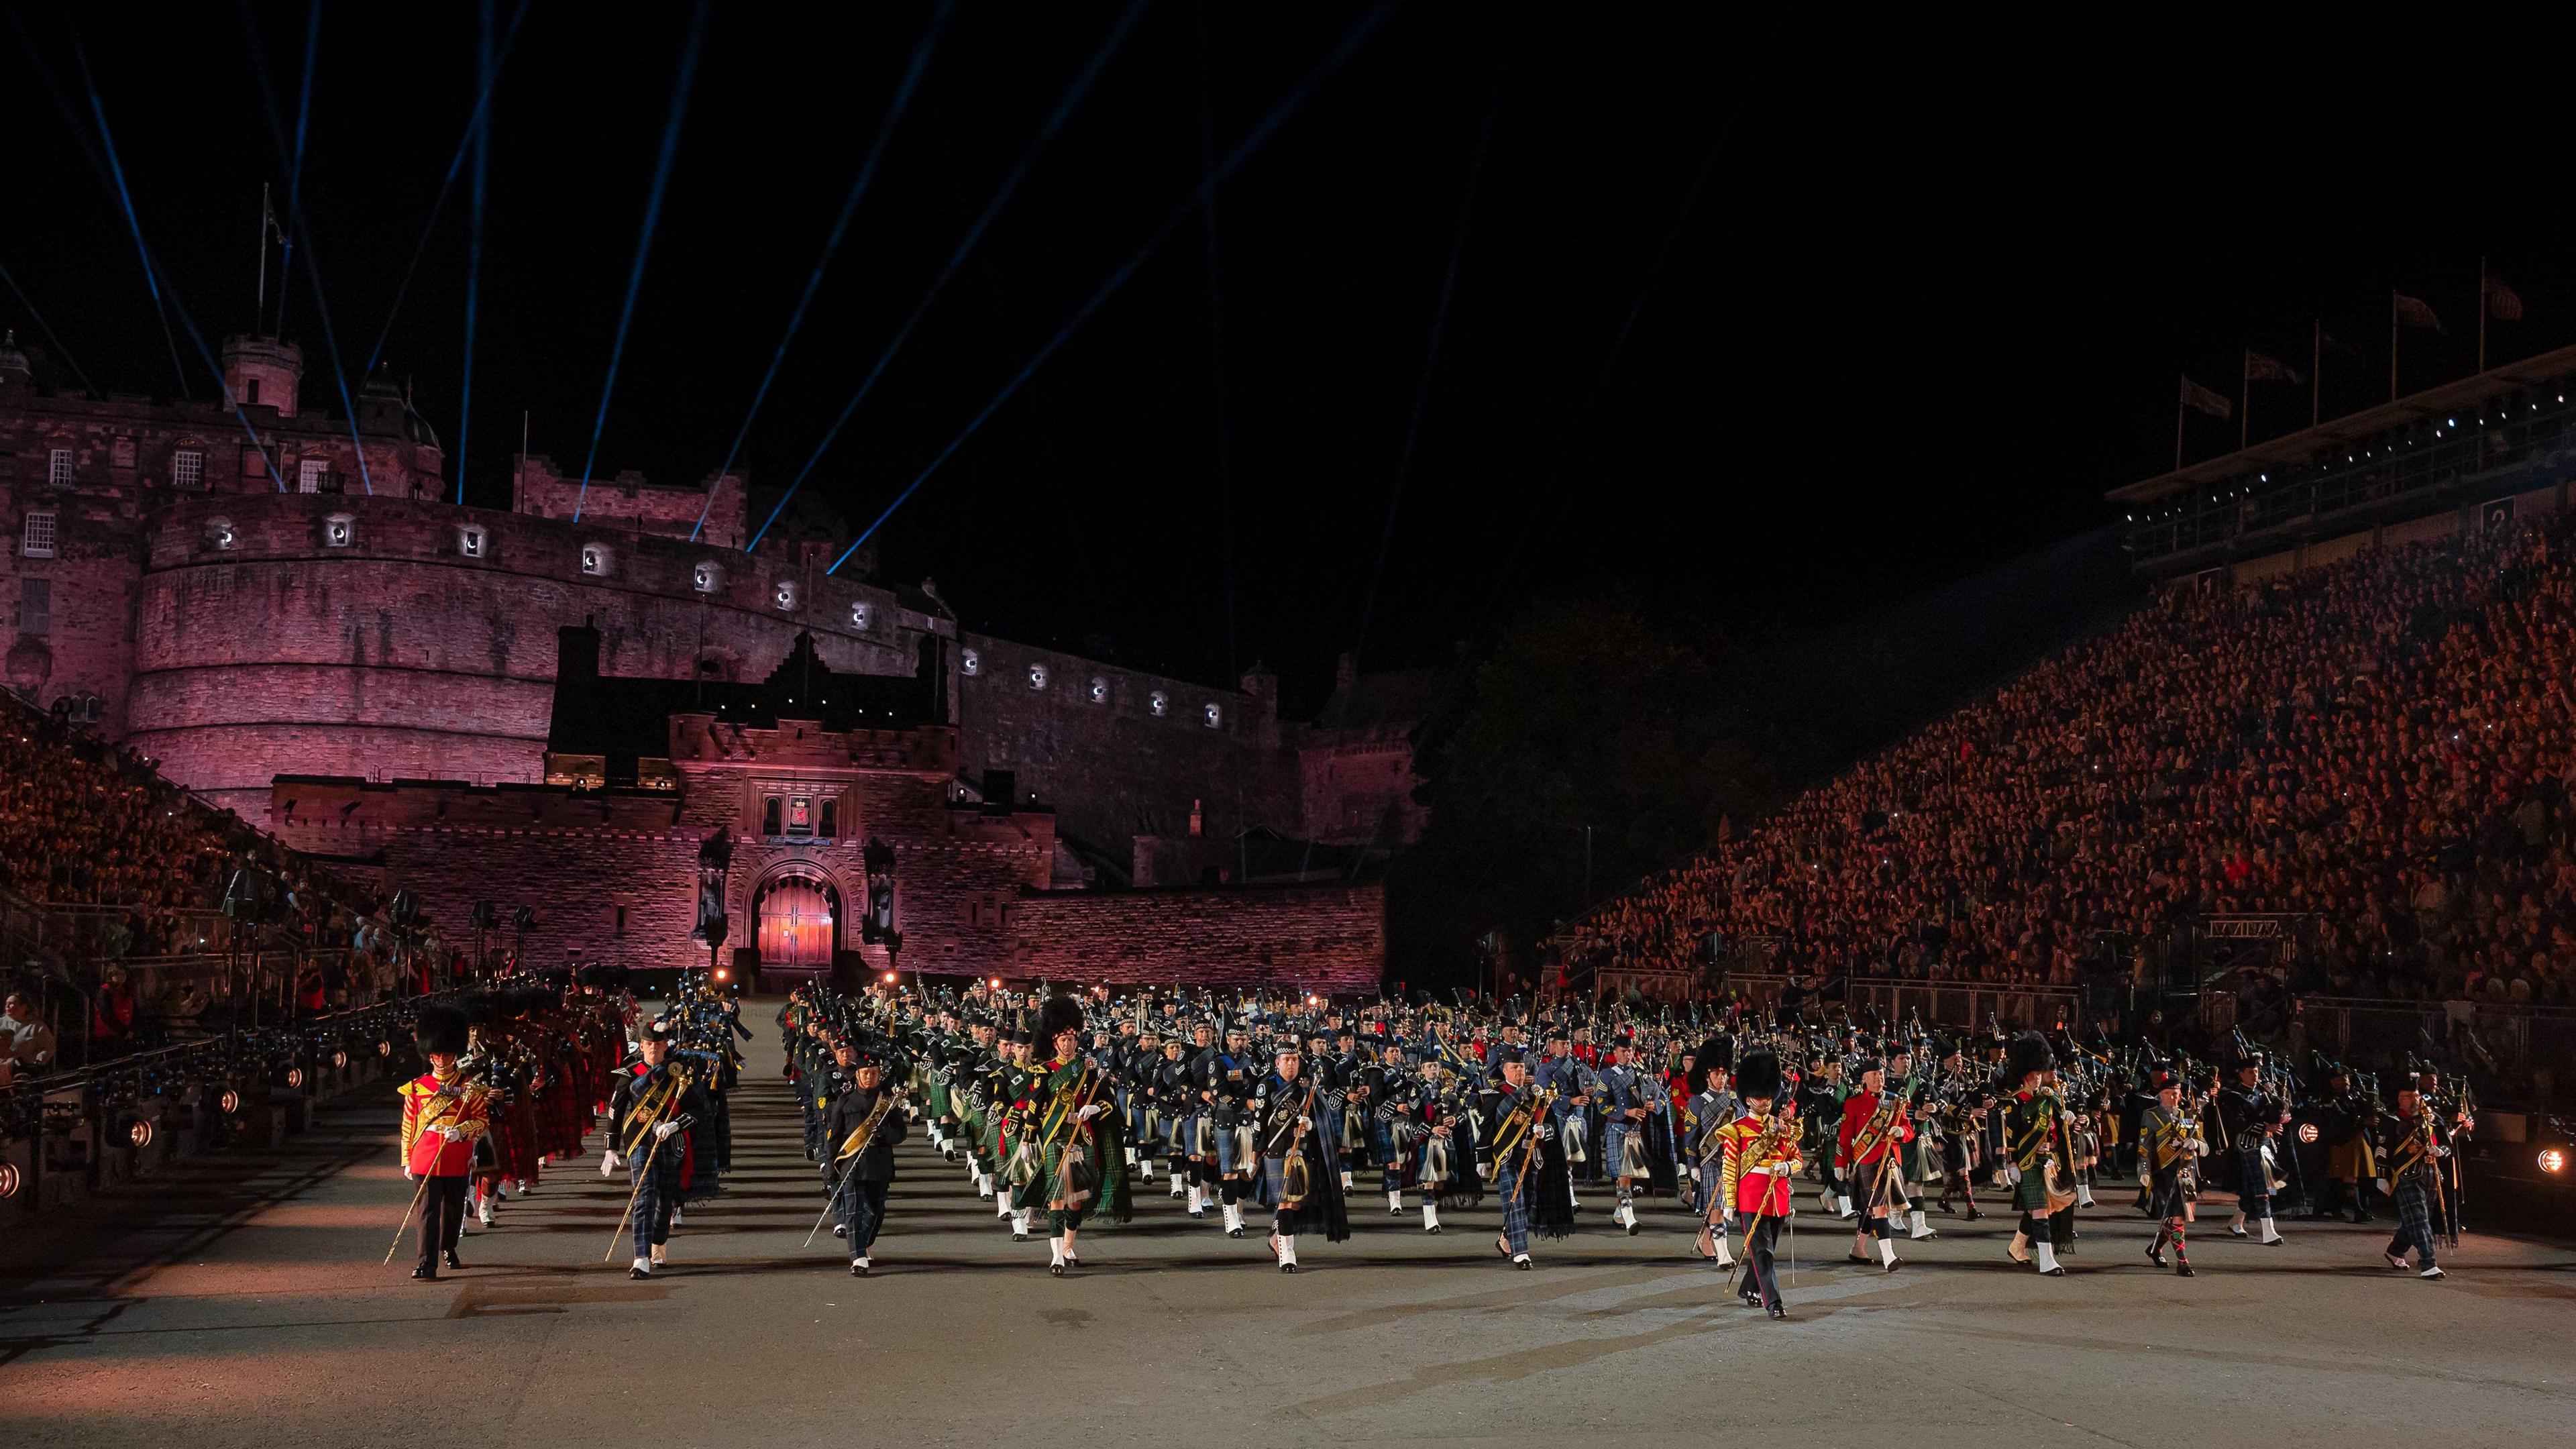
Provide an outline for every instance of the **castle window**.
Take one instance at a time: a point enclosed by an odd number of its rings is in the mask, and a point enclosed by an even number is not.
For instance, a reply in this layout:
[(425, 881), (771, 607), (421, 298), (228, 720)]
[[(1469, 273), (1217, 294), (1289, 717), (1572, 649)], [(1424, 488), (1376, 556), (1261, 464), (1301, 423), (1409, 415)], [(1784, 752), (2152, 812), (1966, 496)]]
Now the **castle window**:
[(1203, 720), (1207, 727), (1214, 728), (1220, 727), (1222, 722), (1222, 713), (1221, 706), (1213, 701), (1203, 705)]
[(614, 934), (619, 937), (623, 937), (626, 933), (627, 907), (621, 904), (614, 907)]
[(263, 449), (257, 446), (244, 446), (241, 450), (241, 471), (244, 477), (265, 477), (268, 472), (268, 462)]
[(249, 405), (256, 405), (260, 404), (261, 380), (254, 376), (245, 380), (245, 389), (244, 404)]
[(235, 547), (237, 540), (235, 528), (229, 520), (219, 516), (208, 519), (206, 526), (206, 536), (209, 546), (218, 551), (229, 551)]
[(69, 487), (73, 481), (73, 450), (69, 448), (50, 448), (48, 452), (47, 480), (50, 487)]
[(481, 525), (466, 525), (459, 528), (458, 539), (459, 552), (463, 557), (478, 559), (486, 556), (487, 532)]
[(781, 834), (782, 801), (780, 797), (771, 796), (764, 799), (762, 819), (762, 835), (767, 836), (777, 836)]
[(323, 543), (329, 547), (348, 547), (354, 540), (354, 518), (346, 514), (334, 514), (325, 519), (323, 529)]
[(961, 655), (961, 671), (968, 676), (978, 675), (980, 668), (980, 657), (979, 652), (971, 648), (963, 651)]
[(136, 466), (136, 442), (130, 435), (112, 438), (110, 445), (110, 467), (131, 470)]
[(871, 627), (872, 619), (872, 608), (866, 600), (853, 603), (851, 611), (851, 623), (853, 628), (864, 631)]
[(827, 797), (821, 801), (820, 810), (819, 835), (824, 838), (837, 838), (837, 800)]
[(1167, 715), (1169, 701), (1166, 692), (1157, 690), (1150, 693), (1148, 697), (1148, 706), (1151, 714), (1158, 718)]
[(51, 579), (22, 576), (19, 622), (20, 632), (29, 636), (42, 637), (50, 633), (50, 609)]
[(797, 605), (797, 585), (790, 581), (778, 581), (773, 588), (773, 602), (775, 607), (783, 611), (793, 611)]
[(324, 491), (324, 483), (328, 473), (328, 463), (326, 459), (316, 458), (305, 458), (300, 461), (299, 466), (297, 492), (305, 494), (317, 494)]
[(1049, 681), (1049, 672), (1047, 666), (1042, 663), (1034, 663), (1029, 666), (1028, 673), (1029, 686), (1034, 690), (1045, 690)]
[(1104, 677), (1094, 677), (1090, 682), (1088, 689), (1089, 698), (1096, 704), (1106, 704), (1109, 699), (1109, 686)]
[(173, 454), (171, 465), (171, 487), (179, 489), (202, 489), (205, 485), (204, 467), (205, 457), (203, 451), (183, 450)]
[(714, 593), (722, 582), (722, 571), (714, 561), (701, 561), (692, 569), (692, 587), (699, 593)]
[(32, 511), (25, 513), (22, 536), (22, 554), (28, 557), (51, 558), (56, 553), (58, 514), (53, 510)]
[(813, 813), (811, 797), (790, 797), (787, 802), (786, 821), (786, 834), (790, 836), (810, 836), (813, 832)]
[(583, 574), (591, 576), (604, 576), (608, 571), (609, 555), (605, 546), (597, 544), (584, 544), (580, 551), (580, 569)]

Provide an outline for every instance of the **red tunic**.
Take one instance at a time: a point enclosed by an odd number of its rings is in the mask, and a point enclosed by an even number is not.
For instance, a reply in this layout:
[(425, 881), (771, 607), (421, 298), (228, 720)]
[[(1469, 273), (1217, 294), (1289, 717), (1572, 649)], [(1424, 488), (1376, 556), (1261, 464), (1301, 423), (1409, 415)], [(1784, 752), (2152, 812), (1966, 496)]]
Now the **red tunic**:
[[(467, 1175), (472, 1167), (474, 1143), (488, 1131), (487, 1093), (480, 1087), (460, 1082), (452, 1072), (444, 1083), (434, 1074), (423, 1074), (398, 1088), (404, 1099), (401, 1139), (404, 1160), (409, 1171), (420, 1176), (454, 1177)], [(448, 1141), (437, 1129), (452, 1125), (462, 1130), (458, 1140)]]
[(1878, 1162), (1885, 1159), (1895, 1144), (1911, 1140), (1915, 1134), (1910, 1115), (1901, 1115), (1895, 1127), (1855, 1161), (1854, 1153), (1857, 1137), (1879, 1108), (1883, 1094), (1860, 1091), (1845, 1099), (1838, 1135), (1837, 1163), (1845, 1167)]

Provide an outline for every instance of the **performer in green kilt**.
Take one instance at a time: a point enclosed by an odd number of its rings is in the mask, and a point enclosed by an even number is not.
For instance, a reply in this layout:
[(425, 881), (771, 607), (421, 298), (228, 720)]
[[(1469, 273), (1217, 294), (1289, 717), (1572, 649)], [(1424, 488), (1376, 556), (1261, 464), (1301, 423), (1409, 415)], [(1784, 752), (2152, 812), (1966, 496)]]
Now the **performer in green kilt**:
[(1009, 1134), (1015, 1146), (1025, 1139), (1034, 1149), (1036, 1172), (1013, 1190), (1015, 1208), (1045, 1211), (1050, 1235), (1051, 1273), (1059, 1277), (1079, 1266), (1075, 1235), (1093, 1216), (1124, 1223), (1130, 1216), (1129, 1187), (1113, 1081), (1082, 1048), (1083, 1016), (1079, 1003), (1067, 997), (1052, 997), (1041, 1007), (1035, 1037), (1051, 1054), (1032, 1068), (1023, 1094), (1012, 1108)]

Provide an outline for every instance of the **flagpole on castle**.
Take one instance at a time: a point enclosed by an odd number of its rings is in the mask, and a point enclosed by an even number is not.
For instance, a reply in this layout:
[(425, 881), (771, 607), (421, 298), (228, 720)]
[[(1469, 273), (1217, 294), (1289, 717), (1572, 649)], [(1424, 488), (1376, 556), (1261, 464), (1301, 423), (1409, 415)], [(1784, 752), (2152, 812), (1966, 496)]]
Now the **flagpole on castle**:
[(2174, 470), (2178, 472), (2181, 466), (2184, 429), (2185, 399), (2188, 393), (2189, 382), (2187, 376), (2178, 374), (2180, 382), (2177, 393), (2177, 414), (2175, 436)]
[(2250, 426), (2250, 348), (2241, 349), (2240, 384), (2240, 396), (2238, 414), (2240, 425), (2240, 453), (2247, 445)]
[(2308, 425), (2316, 429), (2316, 397), (2327, 388), (2323, 370), (2326, 359), (2326, 320), (2322, 317), (2308, 317)]
[(259, 267), (257, 287), (257, 300), (252, 331), (256, 334), (265, 318), (265, 258), (270, 226), (271, 207), (269, 183), (263, 181), (262, 212), (259, 228)]

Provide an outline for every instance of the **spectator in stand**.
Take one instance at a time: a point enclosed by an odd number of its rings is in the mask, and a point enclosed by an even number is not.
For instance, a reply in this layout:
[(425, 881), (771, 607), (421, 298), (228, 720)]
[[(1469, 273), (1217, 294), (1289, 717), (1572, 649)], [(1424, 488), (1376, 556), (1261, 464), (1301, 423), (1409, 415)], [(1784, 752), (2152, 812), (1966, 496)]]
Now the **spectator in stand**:
[(25, 992), (11, 991), (0, 1004), (0, 1055), (6, 1055), (20, 1075), (40, 1075), (55, 1069), (58, 1061), (55, 1033), (44, 1017), (34, 997)]
[(138, 1001), (124, 965), (111, 963), (106, 969), (101, 987), (96, 994), (92, 1019), (90, 1060), (96, 1061), (126, 1053), (133, 1049)]
[(2569, 788), (2576, 761), (2576, 528), (2559, 518), (2499, 535), (2381, 550), (2246, 589), (2180, 590), (1794, 801), (1762, 826), (1604, 906), (1579, 926), (1579, 951), (1608, 947), (1617, 966), (1689, 970), (1700, 938), (1770, 938), (1781, 969), (1988, 983), (2070, 984), (2088, 961), (2105, 967), (2212, 914), (2294, 913), (2316, 921), (2312, 968), (2294, 988), (2375, 997), (2568, 1003), (2576, 960), (2576, 861), (2569, 844)]

